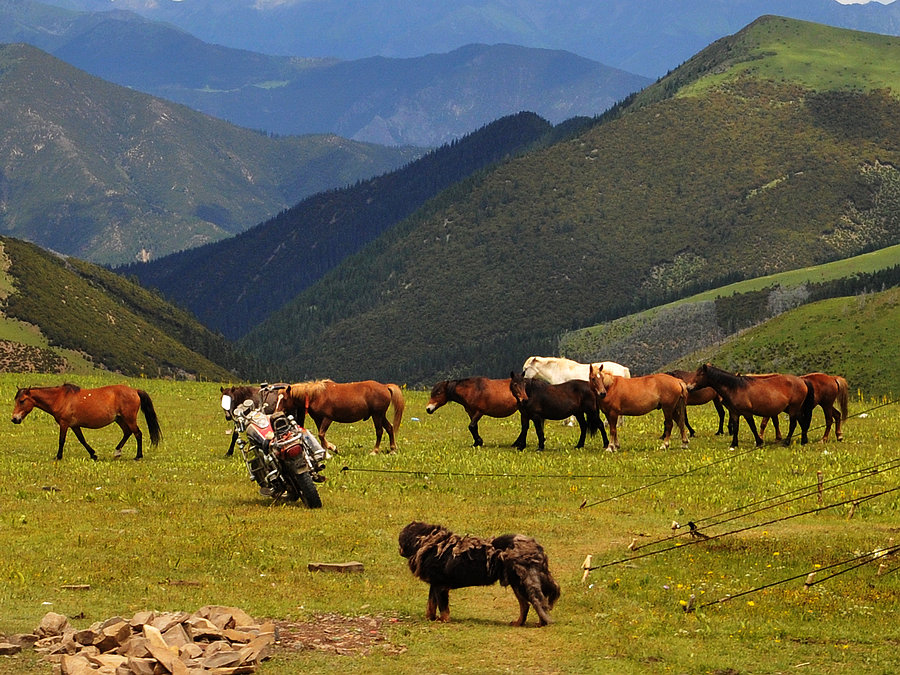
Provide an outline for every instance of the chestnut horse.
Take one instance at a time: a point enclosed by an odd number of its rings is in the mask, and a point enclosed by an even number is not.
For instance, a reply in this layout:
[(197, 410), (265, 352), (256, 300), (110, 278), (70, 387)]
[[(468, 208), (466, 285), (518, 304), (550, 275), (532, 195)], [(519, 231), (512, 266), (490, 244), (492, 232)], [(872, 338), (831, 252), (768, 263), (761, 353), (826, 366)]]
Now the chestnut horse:
[(562, 420), (573, 414), (578, 422), (580, 430), (580, 438), (575, 448), (583, 448), (587, 431), (593, 437), (599, 429), (606, 446), (607, 438), (599, 412), (597, 402), (588, 382), (581, 380), (573, 380), (558, 384), (551, 384), (539, 378), (525, 378), (523, 374), (511, 373), (509, 388), (512, 395), (515, 399), (521, 416), (521, 433), (513, 445), (521, 450), (525, 448), (529, 422), (533, 422), (538, 440), (538, 450), (544, 450), (544, 419)]
[(679, 378), (664, 373), (631, 378), (620, 377), (605, 371), (604, 367), (591, 364), (589, 385), (598, 399), (599, 406), (606, 416), (609, 424), (611, 441), (606, 449), (614, 451), (619, 449), (617, 423), (620, 415), (639, 416), (658, 409), (662, 410), (664, 417), (663, 448), (669, 447), (673, 421), (678, 424), (681, 433), (682, 447), (687, 448), (689, 441), (685, 425), (685, 414), (688, 392), (687, 385)]
[(439, 408), (449, 402), (456, 402), (463, 406), (470, 419), (468, 428), (473, 438), (473, 447), (483, 446), (483, 441), (478, 432), (478, 422), (484, 415), (497, 418), (505, 418), (517, 411), (517, 402), (510, 390), (510, 379), (492, 379), (484, 377), (470, 377), (465, 379), (447, 380), (436, 383), (432, 389), (426, 412), (431, 415)]
[[(821, 442), (827, 442), (833, 423), (835, 428), (835, 436), (838, 441), (843, 441), (842, 423), (848, 418), (848, 384), (845, 378), (814, 371), (800, 377), (814, 388), (815, 403), (813, 407), (819, 406), (823, 410), (826, 426)], [(777, 417), (773, 417), (772, 421), (776, 431), (776, 440), (780, 439)], [(763, 418), (759, 428), (760, 435), (763, 434), (769, 418)], [(835, 406), (836, 402), (840, 407), (840, 412)]]
[[(283, 391), (283, 398), (279, 405), (279, 410), (292, 411), (302, 426), (307, 412), (314, 419), (322, 446), (328, 450), (335, 450), (335, 446), (326, 441), (325, 434), (332, 422), (351, 423), (371, 418), (375, 429), (376, 440), (372, 455), (379, 452), (383, 431), (387, 431), (390, 443), (390, 451), (396, 451), (395, 435), (401, 423), (405, 402), (401, 389), (395, 384), (384, 384), (373, 380), (345, 383), (339, 383), (326, 379), (288, 385)], [(392, 405), (394, 409), (393, 425), (387, 418), (387, 411)]]
[(801, 445), (808, 442), (807, 434), (815, 401), (814, 387), (798, 376), (774, 373), (766, 375), (737, 375), (715, 367), (708, 363), (699, 367), (695, 374), (694, 388), (711, 387), (721, 396), (726, 407), (734, 418), (731, 448), (736, 449), (738, 445), (739, 417), (743, 416), (754, 435), (757, 448), (763, 444), (763, 439), (758, 432), (753, 416), (774, 417), (783, 412), (789, 414), (790, 426), (784, 444), (788, 446), (798, 421), (801, 429)]
[(57, 461), (62, 458), (67, 433), (70, 428), (93, 460), (97, 459), (96, 453), (86, 441), (81, 428), (97, 429), (116, 422), (123, 431), (123, 437), (115, 448), (115, 457), (121, 456), (121, 449), (133, 433), (137, 444), (136, 460), (142, 458), (142, 433), (137, 423), (138, 410), (143, 412), (147, 423), (152, 446), (156, 446), (161, 439), (160, 427), (150, 396), (144, 391), (124, 385), (111, 385), (93, 389), (82, 389), (76, 385), (67, 383), (60, 386), (19, 388), (15, 396), (12, 423), (20, 424), (35, 406), (53, 416), (60, 428)]
[[(719, 418), (718, 429), (715, 435), (722, 435), (724, 432), (724, 427), (725, 409), (721, 398), (712, 387), (707, 387), (691, 390), (689, 386), (687, 400), (687, 406), (702, 405), (712, 401), (716, 409)], [(687, 385), (691, 385), (694, 381), (695, 371), (675, 370), (666, 372), (667, 374), (678, 378), (685, 382)], [(695, 432), (689, 423), (687, 409), (685, 412), (685, 424), (691, 437), (695, 436)]]
[[(222, 395), (222, 405), (226, 420), (231, 421), (236, 407), (248, 399), (253, 401), (254, 408), (258, 407), (264, 398), (265, 406), (262, 411), (268, 415), (274, 412), (278, 401), (278, 397), (282, 390), (289, 385), (283, 383), (279, 384), (264, 385), (265, 392), (261, 394), (261, 388), (257, 386), (241, 385), (224, 388), (220, 386), (220, 391)], [(237, 428), (234, 428), (231, 435), (231, 442), (225, 456), (232, 456), (239, 434)]]

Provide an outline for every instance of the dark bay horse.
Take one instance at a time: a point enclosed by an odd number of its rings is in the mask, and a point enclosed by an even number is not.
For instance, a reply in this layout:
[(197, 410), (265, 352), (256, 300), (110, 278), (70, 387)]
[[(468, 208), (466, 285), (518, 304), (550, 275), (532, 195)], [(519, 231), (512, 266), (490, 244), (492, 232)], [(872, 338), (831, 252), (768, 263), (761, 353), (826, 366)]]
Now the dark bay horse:
[[(674, 370), (666, 372), (667, 374), (678, 378), (685, 382), (689, 386), (687, 400), (687, 406), (703, 405), (712, 401), (716, 409), (719, 419), (718, 429), (715, 435), (722, 435), (724, 432), (725, 409), (721, 398), (712, 387), (705, 387), (697, 389), (690, 389), (690, 385), (694, 383), (695, 371)], [(695, 432), (689, 423), (687, 409), (685, 412), (685, 424), (691, 437), (695, 436)]]
[(53, 416), (60, 428), (57, 461), (62, 458), (67, 432), (71, 428), (76, 437), (89, 453), (91, 459), (97, 460), (97, 455), (84, 438), (81, 428), (97, 429), (116, 422), (123, 431), (123, 437), (115, 449), (115, 457), (119, 457), (123, 446), (130, 436), (134, 435), (137, 445), (136, 459), (142, 459), (142, 433), (137, 423), (137, 415), (139, 410), (145, 415), (152, 445), (156, 446), (162, 438), (156, 413), (150, 397), (145, 391), (122, 385), (111, 385), (93, 389), (82, 389), (76, 385), (67, 383), (60, 386), (19, 388), (15, 396), (12, 423), (20, 424), (35, 406)]
[[(326, 379), (288, 385), (283, 391), (284, 395), (279, 409), (292, 412), (303, 426), (307, 411), (316, 424), (321, 445), (328, 450), (335, 450), (335, 446), (326, 441), (325, 433), (332, 422), (351, 423), (371, 418), (375, 427), (376, 441), (372, 454), (378, 454), (383, 431), (387, 431), (390, 443), (390, 451), (396, 451), (396, 433), (400, 426), (406, 402), (399, 386), (395, 384), (386, 384), (371, 380), (347, 383), (339, 383)], [(387, 411), (392, 405), (394, 409), (394, 419), (392, 424), (387, 418)]]
[(685, 424), (685, 413), (688, 394), (687, 385), (679, 378), (666, 374), (657, 374), (628, 378), (617, 376), (607, 372), (602, 367), (591, 364), (589, 385), (599, 401), (599, 406), (606, 416), (609, 424), (611, 441), (607, 449), (615, 451), (619, 449), (617, 424), (620, 416), (640, 416), (655, 410), (662, 410), (664, 417), (663, 446), (668, 449), (673, 423), (677, 423), (681, 432), (682, 446), (686, 448), (689, 442)]
[[(835, 436), (838, 441), (843, 441), (842, 423), (847, 419), (849, 395), (847, 382), (844, 377), (815, 372), (800, 376), (803, 380), (813, 387), (815, 400), (813, 408), (817, 406), (822, 407), (826, 426), (821, 442), (827, 442), (833, 423), (835, 430)], [(776, 416), (771, 419), (776, 430), (776, 441), (780, 438)], [(768, 422), (769, 418), (763, 418), (759, 430), (762, 435)], [(840, 411), (834, 406), (840, 406)]]
[(798, 376), (775, 373), (764, 375), (736, 375), (707, 363), (697, 368), (694, 387), (713, 387), (721, 397), (730, 414), (734, 416), (731, 448), (738, 448), (739, 417), (743, 415), (754, 436), (758, 448), (764, 443), (758, 431), (753, 416), (774, 417), (783, 412), (789, 414), (790, 426), (784, 444), (788, 446), (798, 421), (801, 429), (801, 445), (808, 442), (807, 434), (815, 401), (814, 388)]
[(537, 378), (525, 378), (523, 374), (511, 373), (509, 388), (512, 395), (515, 399), (521, 416), (521, 433), (513, 445), (521, 450), (526, 447), (526, 440), (529, 423), (533, 421), (538, 441), (538, 450), (544, 450), (544, 419), (562, 420), (574, 415), (578, 422), (580, 430), (580, 438), (575, 448), (584, 448), (587, 431), (593, 437), (599, 429), (603, 437), (604, 445), (607, 445), (607, 438), (599, 412), (597, 400), (587, 381), (581, 380), (573, 380), (558, 384), (552, 384)]
[(440, 381), (434, 385), (425, 411), (431, 415), (439, 408), (449, 402), (456, 402), (463, 406), (470, 419), (468, 428), (473, 438), (473, 447), (483, 446), (483, 441), (478, 432), (478, 422), (484, 416), (503, 418), (512, 415), (517, 409), (517, 402), (510, 390), (510, 379), (492, 379), (484, 377), (470, 377), (461, 379)]
[[(280, 384), (265, 385), (263, 394), (259, 386), (241, 385), (219, 388), (222, 395), (222, 402), (226, 420), (231, 421), (236, 407), (247, 400), (252, 400), (255, 408), (265, 401), (264, 413), (271, 414), (275, 411), (279, 395), (284, 388), (289, 385), (280, 382)], [(231, 441), (226, 456), (232, 456), (239, 434), (237, 428), (233, 428), (231, 435)], [(226, 396), (228, 405), (224, 406), (226, 402)], [(288, 411), (290, 415), (294, 411)]]

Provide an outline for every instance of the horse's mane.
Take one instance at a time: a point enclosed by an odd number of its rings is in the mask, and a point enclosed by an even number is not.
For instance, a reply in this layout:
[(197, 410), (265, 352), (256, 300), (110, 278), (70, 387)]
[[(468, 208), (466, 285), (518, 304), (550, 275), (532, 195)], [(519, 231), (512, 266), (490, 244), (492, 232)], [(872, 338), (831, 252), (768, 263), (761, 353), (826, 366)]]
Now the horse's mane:
[(334, 382), (330, 378), (291, 384), (286, 389), (286, 395), (293, 399), (312, 398), (324, 391), (327, 385)]
[(236, 386), (228, 387), (223, 390), (223, 394), (230, 392), (232, 399), (237, 401), (242, 394), (246, 398), (255, 396), (258, 392), (258, 387), (247, 385), (240, 385)]

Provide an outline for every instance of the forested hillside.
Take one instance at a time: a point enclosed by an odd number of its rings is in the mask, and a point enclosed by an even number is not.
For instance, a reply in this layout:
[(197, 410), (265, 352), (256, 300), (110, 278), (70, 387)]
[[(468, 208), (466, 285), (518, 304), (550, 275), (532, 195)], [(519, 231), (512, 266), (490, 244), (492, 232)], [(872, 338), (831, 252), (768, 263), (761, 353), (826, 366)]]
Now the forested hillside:
[[(119, 268), (120, 273), (135, 276), (142, 284), (159, 289), (166, 297), (191, 311), (206, 325), (230, 337), (240, 337), (344, 260), (421, 206), (427, 199), (467, 176), (522, 151), (551, 133), (551, 125), (533, 114), (521, 113), (495, 122), (431, 153), (399, 170), (346, 188), (315, 195), (239, 236), (142, 264)], [(393, 262), (383, 261), (389, 269)]]
[[(619, 316), (701, 288), (854, 255), (900, 242), (900, 147), (900, 104), (891, 93), (878, 88), (896, 78), (898, 40), (767, 17), (697, 58), (707, 66), (693, 74), (677, 71), (657, 86), (667, 94), (640, 106), (624, 107), (579, 136), (530, 153), (448, 190), (336, 269), (248, 336), (242, 344), (289, 364), (292, 377), (330, 376), (339, 379), (378, 377), (423, 383), (448, 374), (505, 374), (533, 352), (554, 350), (561, 332)], [(846, 64), (856, 62), (854, 53), (882, 53), (865, 80)], [(771, 78), (763, 66), (782, 63), (780, 78)]]
[[(168, 304), (156, 295), (96, 265), (50, 253), (32, 244), (12, 238), (0, 237), (0, 261), (3, 269), (2, 316), (27, 323), (45, 337), (49, 346), (78, 352), (97, 367), (131, 376), (199, 378), (226, 381), (236, 377), (260, 376), (261, 368), (253, 361), (245, 357), (220, 336), (212, 334), (187, 313)], [(40, 359), (37, 370), (66, 370), (65, 360), (47, 349), (18, 349), (20, 355)], [(13, 369), (21, 372), (29, 369), (25, 363), (13, 364)]]
[(19, 44), (0, 47), (0, 231), (61, 252), (97, 262), (114, 264), (155, 257), (242, 231), (307, 196), (391, 170), (422, 154), (420, 150), (392, 148), (357, 143), (333, 136), (273, 138), (208, 117), (187, 108), (94, 78), (30, 46)]

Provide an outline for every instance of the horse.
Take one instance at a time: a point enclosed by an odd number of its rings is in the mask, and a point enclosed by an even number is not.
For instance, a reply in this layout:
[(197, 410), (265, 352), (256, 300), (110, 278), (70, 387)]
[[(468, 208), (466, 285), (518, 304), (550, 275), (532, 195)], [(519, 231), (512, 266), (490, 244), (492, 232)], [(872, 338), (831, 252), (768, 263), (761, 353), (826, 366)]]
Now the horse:
[[(558, 384), (572, 380), (579, 380), (588, 381), (590, 374), (590, 364), (581, 363), (564, 357), (554, 357), (532, 356), (525, 360), (522, 371), (525, 378), (537, 378), (542, 379), (552, 384)], [(630, 377), (630, 370), (626, 367), (611, 361), (593, 363), (600, 368), (601, 364), (605, 371), (624, 377)]]
[(806, 444), (812, 410), (815, 404), (814, 386), (797, 376), (776, 373), (765, 375), (737, 375), (708, 364), (700, 365), (695, 374), (694, 388), (713, 387), (721, 397), (730, 414), (734, 416), (734, 423), (730, 425), (732, 433), (731, 449), (736, 449), (738, 445), (739, 417), (743, 416), (754, 435), (757, 448), (763, 444), (763, 439), (758, 432), (753, 416), (774, 417), (783, 412), (787, 412), (791, 421), (787, 437), (783, 441), (785, 446), (789, 445), (798, 421), (801, 429), (801, 444)]
[(98, 459), (94, 449), (86, 442), (81, 428), (97, 429), (116, 422), (123, 431), (123, 437), (115, 448), (115, 457), (120, 457), (122, 448), (131, 435), (135, 437), (137, 445), (136, 461), (142, 458), (142, 433), (137, 423), (138, 410), (143, 412), (148, 428), (152, 446), (156, 446), (162, 438), (156, 413), (151, 398), (145, 391), (125, 385), (111, 385), (93, 389), (83, 389), (73, 384), (67, 383), (59, 386), (19, 388), (15, 396), (12, 422), (19, 425), (35, 406), (52, 416), (60, 427), (58, 449), (56, 460), (61, 460), (67, 433), (70, 427), (93, 461)]
[[(302, 427), (307, 411), (314, 420), (322, 446), (328, 450), (336, 450), (334, 445), (326, 441), (325, 434), (332, 422), (351, 423), (371, 418), (375, 429), (376, 440), (372, 455), (379, 452), (383, 432), (387, 430), (391, 452), (397, 451), (395, 435), (400, 426), (405, 406), (405, 402), (400, 386), (390, 383), (386, 384), (371, 380), (346, 383), (340, 383), (325, 379), (288, 385), (283, 391), (283, 397), (278, 409), (288, 411), (293, 410)], [(392, 405), (394, 409), (393, 425), (387, 418), (387, 411)]]
[[(712, 387), (705, 387), (698, 389), (688, 390), (687, 402), (687, 406), (702, 405), (712, 401), (716, 409), (719, 419), (718, 429), (715, 435), (722, 435), (724, 432), (725, 409), (721, 398)], [(694, 382), (695, 371), (674, 370), (665, 373), (680, 379), (689, 385)], [(695, 432), (689, 423), (687, 409), (685, 412), (685, 424), (691, 437), (695, 436)]]
[[(261, 403), (266, 403), (262, 411), (267, 414), (272, 414), (275, 410), (280, 392), (288, 385), (281, 383), (265, 386), (265, 391), (262, 395), (260, 386), (239, 385), (228, 387), (219, 387), (222, 395), (222, 408), (223, 406), (226, 421), (232, 421), (235, 408), (248, 399), (253, 401), (254, 407), (258, 407)], [(239, 434), (237, 428), (233, 428), (231, 435), (231, 440), (229, 448), (226, 453), (226, 457), (232, 456)]]
[(603, 367), (591, 364), (589, 385), (598, 399), (599, 406), (606, 416), (609, 424), (611, 441), (606, 449), (614, 451), (619, 449), (617, 422), (621, 415), (639, 416), (658, 409), (663, 410), (664, 420), (663, 447), (667, 449), (670, 443), (670, 436), (674, 421), (680, 428), (683, 449), (688, 447), (689, 440), (685, 426), (685, 415), (688, 392), (687, 385), (679, 378), (663, 373), (631, 378), (626, 378), (606, 372)]
[(432, 414), (439, 408), (449, 402), (456, 402), (463, 406), (470, 419), (468, 428), (473, 438), (473, 447), (483, 446), (483, 441), (478, 432), (478, 421), (485, 415), (497, 418), (505, 418), (517, 411), (517, 401), (510, 392), (510, 379), (492, 379), (484, 377), (470, 377), (462, 379), (440, 381), (433, 386), (426, 408), (427, 414)]
[(544, 419), (562, 420), (574, 414), (578, 422), (580, 430), (580, 438), (575, 448), (583, 448), (587, 431), (593, 437), (599, 429), (606, 446), (607, 438), (599, 413), (597, 401), (587, 381), (575, 380), (553, 385), (539, 378), (527, 378), (522, 374), (511, 373), (509, 388), (517, 403), (521, 418), (521, 432), (513, 445), (522, 451), (525, 447), (529, 422), (533, 422), (538, 440), (538, 450), (544, 450)]
[[(820, 442), (827, 442), (833, 423), (835, 430), (835, 436), (838, 441), (843, 441), (842, 423), (848, 418), (848, 383), (844, 377), (817, 372), (812, 372), (801, 376), (801, 378), (814, 388), (815, 403), (813, 409), (817, 406), (821, 407), (823, 411), (826, 425), (824, 434)], [(777, 417), (771, 417), (776, 433), (776, 440), (779, 440), (780, 436)], [(759, 428), (760, 435), (763, 434), (769, 420), (766, 416), (762, 421)], [(840, 412), (835, 406), (835, 402), (840, 406)]]

